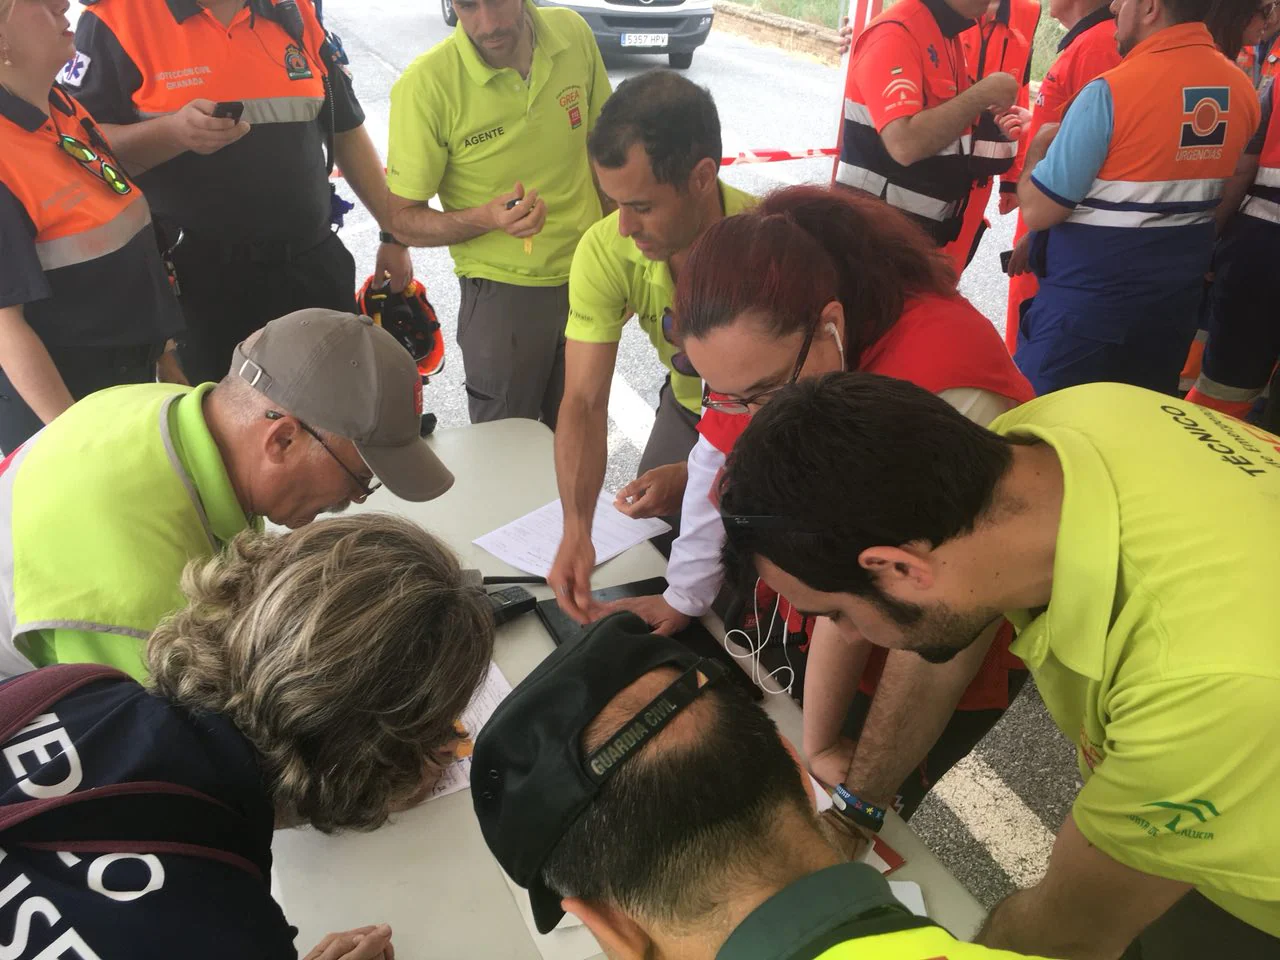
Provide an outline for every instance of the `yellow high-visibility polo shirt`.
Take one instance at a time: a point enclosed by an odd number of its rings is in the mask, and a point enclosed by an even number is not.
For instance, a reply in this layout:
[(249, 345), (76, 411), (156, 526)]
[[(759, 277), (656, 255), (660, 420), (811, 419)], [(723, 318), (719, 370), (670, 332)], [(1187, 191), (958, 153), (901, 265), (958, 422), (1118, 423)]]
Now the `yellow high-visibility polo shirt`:
[[(565, 337), (586, 343), (615, 343), (620, 340), (625, 323), (634, 314), (655, 347), (663, 364), (668, 368), (675, 399), (696, 415), (701, 412), (702, 380), (678, 373), (671, 367), (671, 357), (680, 351), (663, 333), (663, 316), (672, 310), (676, 288), (667, 262), (649, 260), (639, 250), (632, 239), (620, 235), (617, 211), (596, 223), (584, 237), (574, 257), (569, 292), (570, 309)], [(720, 182), (723, 212), (728, 217), (742, 212), (758, 202), (751, 195)]]
[(1280, 792), (1280, 624), (1274, 603), (1280, 576), (1280, 439), (1221, 414), (1167, 396), (1120, 384), (1093, 384), (1055, 392), (1003, 414), (990, 427), (1002, 435), (1038, 438), (1054, 447), (1063, 465), (1064, 491), (1050, 602), (1043, 612), (1008, 612), (1020, 634), (1011, 649), (1026, 662), (1055, 721), (1076, 746), (1085, 783), (1073, 807), (1073, 817), (1087, 840), (1112, 858), (1139, 871), (1189, 883), (1232, 915), (1275, 936), (1280, 933), (1280, 832), (1273, 825)]
[(537, 192), (547, 205), (547, 222), (526, 254), (523, 241), (498, 230), (450, 247), (457, 275), (527, 286), (556, 286), (567, 282), (574, 251), (585, 230), (601, 218), (601, 206), (588, 160), (586, 141), (611, 90), (595, 37), (581, 15), (564, 8), (539, 9), (526, 2), (536, 35), (531, 72), (527, 82), (512, 68), (496, 70), (485, 62), (459, 24), (452, 35), (413, 62), (392, 88), (387, 182), (394, 195), (425, 203), (438, 193), (444, 211), (475, 208), (511, 191), (517, 181)]

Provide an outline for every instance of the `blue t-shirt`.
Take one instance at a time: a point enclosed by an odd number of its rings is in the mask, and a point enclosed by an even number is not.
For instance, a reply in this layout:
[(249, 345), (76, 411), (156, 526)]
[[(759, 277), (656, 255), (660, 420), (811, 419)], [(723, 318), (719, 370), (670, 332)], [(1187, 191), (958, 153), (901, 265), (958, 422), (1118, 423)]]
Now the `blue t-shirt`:
[(1086, 197), (1109, 153), (1114, 121), (1114, 110), (1110, 87), (1104, 79), (1098, 78), (1086, 85), (1071, 104), (1063, 119), (1059, 130), (1042, 161), (1034, 168), (1031, 177), (1033, 183), (1048, 197), (1064, 207), (1073, 208)]
[(0, 939), (14, 945), (3, 955), (21, 960), (39, 957), (63, 960), (158, 960), (162, 958), (295, 960), (294, 933), (269, 891), (270, 845), (274, 818), (253, 748), (228, 720), (217, 716), (196, 716), (149, 693), (131, 679), (97, 680), (65, 697), (3, 745), (0, 772), (0, 806), (82, 792), (91, 788), (154, 780), (196, 790), (219, 802), (242, 829), (241, 840), (262, 875), (257, 876), (231, 862), (188, 854), (130, 852), (126, 843), (108, 853), (56, 842), (40, 849), (19, 844), (13, 834), (0, 834), (0, 929)]

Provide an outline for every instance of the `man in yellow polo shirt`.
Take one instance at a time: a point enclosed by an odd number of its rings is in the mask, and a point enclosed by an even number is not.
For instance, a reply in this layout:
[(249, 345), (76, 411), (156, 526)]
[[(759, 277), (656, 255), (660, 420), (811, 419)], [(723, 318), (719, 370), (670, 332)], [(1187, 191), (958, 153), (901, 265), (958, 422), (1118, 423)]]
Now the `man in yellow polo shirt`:
[[(587, 158), (587, 141), (611, 89), (593, 33), (579, 14), (564, 8), (539, 9), (526, 0), (455, 0), (458, 25), (453, 34), (411, 64), (392, 89), (387, 178), (394, 239), (415, 247), (449, 246), (462, 289), (457, 339), (463, 355), (470, 417), (474, 423), (511, 417), (540, 419), (554, 429), (564, 382), (564, 329), (568, 308), (568, 280), (573, 253), (586, 229), (601, 218), (601, 203)], [(428, 205), (438, 193), (443, 211)]]
[(583, 621), (590, 611), (590, 575), (596, 560), (590, 532), (607, 462), (608, 401), (622, 328), (635, 315), (667, 370), (651, 434), (640, 461), (639, 476), (672, 464), (674, 498), (678, 503), (685, 481), (684, 465), (697, 437), (696, 427), (701, 411), (702, 383), (676, 342), (672, 313), (676, 278), (695, 240), (719, 219), (744, 211), (755, 199), (719, 181), (721, 138), (717, 109), (709, 93), (676, 73), (659, 70), (626, 80), (609, 100), (589, 141), (592, 164), (603, 191), (619, 209), (587, 231), (574, 257), (569, 289), (565, 389), (555, 444), (557, 478), (564, 512), (564, 537), (548, 579), (565, 611)]
[(95, 393), (70, 408), (0, 463), (0, 678), (54, 663), (93, 662), (108, 664), (143, 679), (145, 640), (162, 617), (186, 604), (179, 580), (188, 561), (211, 556), (240, 532), (266, 519), (292, 528), (308, 524), (319, 514), (364, 499), (383, 484), (401, 498), (423, 502), (445, 493), (453, 479), (421, 437), (421, 378), (410, 355), (392, 336), (363, 317), (312, 308), (273, 321), (235, 348), (232, 369), (222, 381), (192, 388), (165, 384), (123, 386)]
[[(736, 447), (720, 500), (733, 552), (802, 611), (835, 619), (855, 656), (869, 644), (915, 651), (944, 671), (993, 619), (1006, 614), (1020, 631), (1012, 650), (1026, 662), (1056, 724), (1076, 746), (1084, 786), (1057, 838), (1045, 878), (995, 907), (978, 942), (1057, 958), (1280, 958), (1280, 833), (1273, 825), (1280, 796), (1280, 646), (1274, 598), (1280, 560), (1280, 439), (1216, 412), (1131, 386), (1099, 383), (1060, 391), (1011, 410), (984, 430), (915, 385), (865, 374), (837, 374), (788, 388), (756, 416)], [(921, 702), (912, 722), (939, 729), (951, 703)]]

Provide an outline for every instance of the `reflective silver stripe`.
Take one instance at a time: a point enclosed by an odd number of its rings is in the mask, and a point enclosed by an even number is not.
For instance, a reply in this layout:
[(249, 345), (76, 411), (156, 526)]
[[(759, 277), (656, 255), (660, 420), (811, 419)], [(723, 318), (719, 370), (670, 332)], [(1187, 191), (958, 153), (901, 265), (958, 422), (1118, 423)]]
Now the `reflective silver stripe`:
[(1176, 214), (1167, 214), (1146, 210), (1131, 211), (1123, 210), (1105, 210), (1078, 205), (1073, 210), (1066, 222), (1095, 226), (1130, 228), (1157, 228), (1184, 227), (1213, 221), (1213, 211), (1210, 210)]
[(1238, 210), (1240, 214), (1280, 224), (1280, 204), (1255, 196), (1249, 195)]
[(998, 141), (979, 139), (974, 144), (972, 151), (973, 156), (982, 158), (1011, 159), (1016, 158), (1018, 144), (1010, 141)]
[(1280, 187), (1280, 168), (1276, 167), (1260, 166), (1255, 180), (1255, 184), (1263, 186)]
[(885, 177), (865, 168), (852, 165), (840, 160), (837, 167), (836, 178), (837, 182), (847, 186), (863, 190), (877, 197), (882, 197), (887, 181)]
[(863, 104), (855, 102), (848, 98), (845, 98), (844, 105), (844, 115), (847, 120), (869, 126), (874, 126), (873, 122), (869, 109)]
[(324, 103), (324, 97), (282, 97), (280, 98), (266, 98), (244, 101), (245, 107), (243, 119), (252, 124), (307, 122), (314, 120), (319, 115)]
[[(269, 98), (247, 99), (243, 101), (244, 109), (242, 119), (252, 124), (308, 122), (319, 116), (324, 104), (324, 97), (279, 97)], [(141, 113), (139, 118), (146, 120), (168, 115), (167, 113)]]
[(892, 206), (925, 218), (942, 222), (954, 216), (959, 208), (959, 203), (948, 203), (888, 182), (886, 178), (870, 170), (841, 161), (837, 165), (836, 181), (843, 185), (863, 190), (885, 200)]
[(164, 445), (170, 464), (176, 475), (181, 481), (203, 528), (213, 553), (217, 553), (221, 546), (213, 532), (212, 527), (193, 482), (182, 462), (174, 445), (170, 425), (169, 411), (173, 405), (179, 401), (183, 394), (176, 394), (163, 403), (160, 410), (159, 427)]
[(94, 260), (120, 250), (151, 223), (149, 206), (140, 192), (135, 189), (132, 198), (114, 218), (97, 227), (74, 235), (37, 242), (35, 246), (42, 268), (48, 271)]
[(41, 433), (37, 432), (14, 454), (3, 474), (0, 474), (0, 677), (9, 677), (32, 670), (34, 666), (15, 648), (14, 641), (17, 630), (14, 587), (13, 506), (13, 491), (16, 477), (22, 462), (39, 440)]
[(1263, 387), (1250, 388), (1246, 387), (1235, 387), (1220, 383), (1210, 378), (1202, 372), (1196, 381), (1195, 388), (1208, 397), (1226, 402), (1239, 403), (1253, 402), (1263, 393)]
[(884, 198), (890, 205), (925, 218), (940, 222), (944, 222), (954, 216), (960, 204), (946, 202), (891, 184), (885, 190)]
[[(866, 126), (874, 129), (874, 122), (868, 108), (862, 104), (845, 97), (844, 106), (844, 116), (846, 120)], [(971, 145), (971, 136), (967, 134), (948, 145), (938, 152), (937, 156), (942, 156), (969, 153)]]
[(1220, 198), (1223, 192), (1223, 181), (1220, 177), (1206, 179), (1159, 181), (1117, 181), (1095, 180), (1086, 197), (1112, 203), (1166, 203), (1210, 201)]

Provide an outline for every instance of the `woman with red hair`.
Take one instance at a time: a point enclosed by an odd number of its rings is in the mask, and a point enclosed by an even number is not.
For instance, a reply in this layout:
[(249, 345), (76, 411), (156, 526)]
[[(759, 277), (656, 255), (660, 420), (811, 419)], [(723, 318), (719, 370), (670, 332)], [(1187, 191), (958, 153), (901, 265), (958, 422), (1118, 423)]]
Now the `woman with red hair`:
[[(704, 409), (699, 440), (689, 458), (680, 537), (672, 547), (665, 595), (624, 602), (661, 632), (674, 633), (708, 610), (724, 581), (719, 556), (725, 534), (712, 494), (716, 477), (753, 411), (796, 379), (842, 370), (865, 370), (910, 380), (933, 391), (982, 425), (1033, 395), (991, 323), (955, 291), (956, 277), (948, 259), (902, 213), (869, 196), (808, 186), (777, 190), (753, 210), (718, 222), (696, 243), (678, 282), (675, 305), (678, 335), (689, 364), (704, 380)], [(976, 644), (977, 657), (960, 655), (950, 666), (953, 676), (940, 689), (938, 667), (925, 668), (914, 654), (852, 649), (825, 618), (818, 617), (810, 639), (805, 687), (805, 749), (815, 774), (829, 784), (843, 783), (855, 796), (877, 805), (896, 803), (908, 816), (943, 770), (965, 756), (1009, 703), (1008, 646)], [(912, 703), (920, 697), (948, 697), (962, 709), (946, 732), (912, 726)], [(845, 733), (847, 718), (858, 743)], [(854, 705), (860, 680), (864, 694)]]

